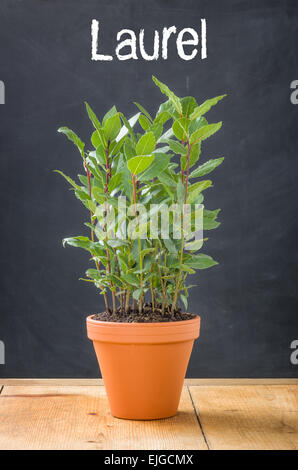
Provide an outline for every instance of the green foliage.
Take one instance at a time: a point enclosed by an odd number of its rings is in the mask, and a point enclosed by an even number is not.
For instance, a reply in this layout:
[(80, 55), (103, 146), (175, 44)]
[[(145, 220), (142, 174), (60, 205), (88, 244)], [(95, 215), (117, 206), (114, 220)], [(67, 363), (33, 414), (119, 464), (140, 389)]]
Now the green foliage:
[(104, 132), (107, 140), (110, 141), (115, 140), (118, 135), (121, 129), (121, 121), (119, 116), (119, 112), (106, 120), (104, 124)]
[(175, 136), (178, 140), (183, 142), (187, 140), (188, 134), (188, 130), (190, 122), (188, 118), (184, 117), (174, 121), (172, 128)]
[(166, 85), (161, 82), (155, 77), (154, 76), (152, 77), (155, 84), (160, 88), (161, 92), (167, 96), (168, 96), (169, 99), (171, 103), (180, 116), (182, 115), (182, 106), (180, 100)]
[(137, 155), (149, 155), (154, 151), (155, 147), (155, 138), (153, 133), (152, 132), (148, 132), (140, 138), (136, 146), (136, 151)]
[[(63, 133), (77, 147), (81, 156), (82, 168), (77, 181), (60, 170), (56, 170), (67, 182), (77, 198), (89, 211), (88, 220), (85, 225), (91, 236), (85, 235), (65, 238), (62, 244), (81, 248), (88, 252), (93, 266), (86, 270), (84, 281), (93, 283), (104, 297), (107, 310), (116, 312), (118, 302), (122, 310), (128, 310), (134, 301), (141, 312), (146, 299), (151, 299), (154, 308), (175, 310), (179, 300), (187, 310), (190, 285), (186, 284), (187, 276), (216, 265), (212, 257), (200, 252), (207, 239), (197, 240), (184, 229), (183, 223), (186, 213), (185, 202), (191, 206), (191, 223), (193, 224), (197, 216), (203, 216), (203, 229), (208, 231), (216, 228), (221, 224), (217, 219), (220, 209), (210, 210), (198, 205), (203, 203), (205, 190), (212, 186), (212, 181), (200, 179), (223, 163), (224, 157), (202, 161), (203, 142), (219, 130), (222, 123), (208, 123), (204, 115), (226, 95), (222, 95), (198, 104), (195, 98), (189, 96), (180, 98), (163, 83), (153, 76), (153, 81), (167, 98), (159, 107), (155, 116), (151, 115), (143, 105), (135, 103), (139, 112), (128, 119), (113, 106), (104, 115), (101, 121), (87, 102), (85, 103), (87, 114), (92, 124), (91, 139), (93, 150), (86, 150), (86, 145), (73, 131), (66, 127), (59, 128), (58, 132)], [(164, 237), (160, 221), (168, 219), (168, 234)], [(157, 221), (156, 232), (153, 238), (150, 234), (152, 217)], [(164, 215), (162, 210), (171, 206), (176, 208), (175, 216), (171, 210)], [(181, 235), (178, 239), (175, 234), (177, 216)]]
[(227, 95), (226, 94), (210, 99), (206, 100), (204, 103), (197, 107), (195, 107), (190, 117), (192, 120), (207, 113), (211, 108), (211, 107), (215, 105), (222, 99)]
[(190, 144), (193, 144), (199, 141), (205, 140), (206, 139), (215, 133), (221, 128), (223, 122), (219, 122), (219, 123), (204, 125), (206, 126), (201, 127), (193, 133), (190, 137)]
[(154, 155), (148, 156), (144, 156), (140, 155), (142, 156), (137, 156), (130, 159), (127, 164), (129, 169), (130, 170), (132, 174), (137, 175), (141, 173), (147, 169), (153, 161), (154, 159)]
[(83, 157), (84, 153), (84, 144), (77, 135), (73, 131), (66, 127), (60, 127), (58, 130), (59, 133), (62, 133), (66, 135), (68, 139), (74, 143), (76, 145), (80, 152)]
[(201, 165), (196, 169), (189, 175), (190, 178), (194, 178), (201, 177), (211, 172), (212, 171), (223, 162), (224, 158), (225, 157), (223, 157), (216, 159), (212, 159)]

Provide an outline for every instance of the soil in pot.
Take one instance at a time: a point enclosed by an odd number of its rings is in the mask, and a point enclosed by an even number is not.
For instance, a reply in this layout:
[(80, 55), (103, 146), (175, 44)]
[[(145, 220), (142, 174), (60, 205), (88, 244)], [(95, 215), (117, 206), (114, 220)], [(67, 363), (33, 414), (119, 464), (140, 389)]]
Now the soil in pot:
[(92, 318), (93, 320), (110, 322), (123, 323), (149, 323), (172, 322), (190, 320), (196, 318), (196, 315), (182, 312), (181, 309), (177, 309), (172, 313), (167, 307), (162, 314), (162, 305), (157, 303), (153, 312), (152, 303), (146, 303), (143, 308), (142, 312), (140, 314), (138, 308), (134, 309), (134, 308), (130, 306), (128, 312), (126, 312), (119, 307), (116, 313), (108, 312), (104, 312), (93, 315)]

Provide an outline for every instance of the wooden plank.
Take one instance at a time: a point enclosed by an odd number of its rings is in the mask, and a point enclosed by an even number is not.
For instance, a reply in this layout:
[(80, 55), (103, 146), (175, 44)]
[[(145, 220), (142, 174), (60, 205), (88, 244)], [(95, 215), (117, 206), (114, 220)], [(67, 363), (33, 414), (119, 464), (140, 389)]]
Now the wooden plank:
[(185, 385), (192, 386), (214, 386), (218, 385), (220, 386), (243, 385), (241, 386), (248, 385), (298, 385), (298, 378), (214, 378), (216, 379), (208, 378), (190, 378), (185, 380)]
[[(185, 380), (185, 385), (190, 386), (211, 386), (220, 385), (218, 386), (244, 385), (298, 385), (298, 379), (294, 378), (275, 378), (267, 379), (269, 378), (262, 379), (254, 378), (256, 379), (239, 378), (228, 379), (224, 378), (220, 379), (202, 378), (190, 378)], [(35, 385), (44, 386), (94, 386), (103, 385), (103, 380), (98, 378), (84, 379), (65, 379), (61, 378), (47, 379), (15, 379), (11, 378), (7, 379), (0, 378), (0, 386), (14, 386), (27, 385), (31, 386)]]
[(236, 450), (240, 449), (273, 450), (291, 450), (298, 449), (298, 387), (294, 385), (285, 385), (267, 386), (216, 386), (202, 387), (190, 386), (190, 392), (207, 442), (210, 449), (231, 449)]
[(183, 389), (178, 415), (172, 418), (158, 421), (130, 421), (113, 418), (108, 409), (108, 405), (104, 387), (100, 386), (6, 386), (0, 397), (0, 449), (95, 449), (116, 450), (121, 449), (178, 450), (207, 449), (206, 445), (195, 414), (187, 389)]
[(28, 379), (18, 379), (20, 378), (15, 379), (11, 378), (7, 379), (0, 379), (0, 386), (60, 386), (103, 386), (103, 380), (98, 378), (96, 379), (65, 379), (61, 378), (47, 379), (34, 379), (36, 378)]

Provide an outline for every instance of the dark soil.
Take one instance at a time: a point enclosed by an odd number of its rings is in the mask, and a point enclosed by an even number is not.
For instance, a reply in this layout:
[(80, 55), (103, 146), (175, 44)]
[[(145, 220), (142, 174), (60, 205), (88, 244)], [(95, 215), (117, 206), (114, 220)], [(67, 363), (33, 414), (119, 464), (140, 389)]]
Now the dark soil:
[(175, 312), (171, 313), (166, 308), (162, 315), (161, 305), (157, 305), (153, 314), (152, 307), (152, 303), (144, 305), (141, 315), (138, 310), (134, 310), (131, 306), (128, 312), (121, 311), (120, 306), (118, 309), (116, 314), (104, 312), (93, 315), (92, 319), (94, 320), (110, 322), (123, 323), (147, 323), (168, 322), (188, 320), (196, 318), (196, 315), (182, 312), (179, 308)]

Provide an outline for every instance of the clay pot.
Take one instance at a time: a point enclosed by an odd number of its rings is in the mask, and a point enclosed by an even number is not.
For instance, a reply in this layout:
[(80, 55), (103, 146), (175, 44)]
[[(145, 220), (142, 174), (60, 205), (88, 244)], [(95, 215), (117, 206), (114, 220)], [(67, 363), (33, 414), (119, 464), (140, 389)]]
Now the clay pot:
[(90, 315), (87, 319), (87, 328), (88, 336), (93, 342), (95, 350), (108, 396), (111, 412), (115, 417), (128, 419), (145, 420), (173, 417), (177, 411), (184, 379), (195, 338), (199, 337), (200, 323), (200, 316), (190, 320), (160, 323), (121, 323), (94, 321)]

